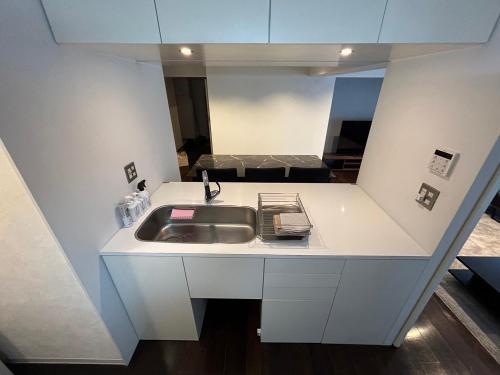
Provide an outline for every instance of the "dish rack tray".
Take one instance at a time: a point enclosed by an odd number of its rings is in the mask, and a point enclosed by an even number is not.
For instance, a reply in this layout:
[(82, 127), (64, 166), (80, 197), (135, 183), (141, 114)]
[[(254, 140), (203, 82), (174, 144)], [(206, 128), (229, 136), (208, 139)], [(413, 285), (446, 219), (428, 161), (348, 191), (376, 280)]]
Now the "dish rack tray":
[[(311, 232), (312, 226), (301, 201), (298, 193), (258, 193), (258, 235), (260, 239), (265, 241), (280, 240), (303, 240), (308, 238)], [(306, 216), (309, 229), (299, 234), (293, 234), (277, 233), (276, 234), (273, 217), (281, 213), (304, 213)]]

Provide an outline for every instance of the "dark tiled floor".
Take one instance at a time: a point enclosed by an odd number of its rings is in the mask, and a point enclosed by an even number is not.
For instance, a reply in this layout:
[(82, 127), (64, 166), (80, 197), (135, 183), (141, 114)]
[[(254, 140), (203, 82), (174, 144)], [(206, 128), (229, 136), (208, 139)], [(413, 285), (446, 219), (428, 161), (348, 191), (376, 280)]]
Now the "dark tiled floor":
[(313, 374), (399, 375), (414, 374), (468, 374), (473, 375), (500, 374), (500, 367), (440, 301), (437, 297), (433, 297), (416, 325), (400, 348), (344, 345), (298, 344), (261, 344), (256, 335), (256, 329), (259, 325), (260, 303), (253, 301), (210, 301), (200, 342), (141, 341), (129, 366), (31, 365), (21, 365), (11, 366), (16, 375), (29, 374), (59, 375), (86, 374), (175, 374), (189, 375), (212, 374), (270, 374), (274, 375)]

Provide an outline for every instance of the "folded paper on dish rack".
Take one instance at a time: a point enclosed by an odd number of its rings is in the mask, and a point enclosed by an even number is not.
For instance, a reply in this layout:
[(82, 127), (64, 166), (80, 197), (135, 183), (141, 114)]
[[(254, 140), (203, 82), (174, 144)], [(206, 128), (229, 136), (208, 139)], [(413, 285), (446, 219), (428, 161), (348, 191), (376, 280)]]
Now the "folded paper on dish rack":
[(282, 234), (305, 235), (309, 234), (311, 227), (310, 223), (307, 217), (304, 213), (281, 213), (273, 216), (274, 227), (276, 234)]

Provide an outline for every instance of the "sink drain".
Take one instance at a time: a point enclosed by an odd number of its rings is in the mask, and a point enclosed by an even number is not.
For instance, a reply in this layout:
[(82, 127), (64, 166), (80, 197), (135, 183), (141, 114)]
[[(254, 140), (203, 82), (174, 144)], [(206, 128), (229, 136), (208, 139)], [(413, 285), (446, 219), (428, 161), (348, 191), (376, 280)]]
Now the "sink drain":
[(169, 236), (162, 240), (165, 242), (170, 242), (177, 243), (184, 242), (184, 237), (182, 236), (176, 235), (173, 235)]

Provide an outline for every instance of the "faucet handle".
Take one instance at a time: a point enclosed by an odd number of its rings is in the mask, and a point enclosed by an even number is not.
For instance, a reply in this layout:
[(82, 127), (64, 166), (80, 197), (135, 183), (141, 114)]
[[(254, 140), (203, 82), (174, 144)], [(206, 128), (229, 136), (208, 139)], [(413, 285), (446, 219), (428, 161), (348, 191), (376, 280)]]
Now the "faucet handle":
[(213, 199), (218, 195), (219, 195), (221, 191), (221, 187), (220, 185), (216, 180), (215, 183), (219, 189), (211, 191), (210, 188), (210, 183), (208, 177), (207, 171), (203, 169), (202, 173), (202, 177), (204, 185), (205, 194), (205, 198), (206, 202), (210, 202)]

